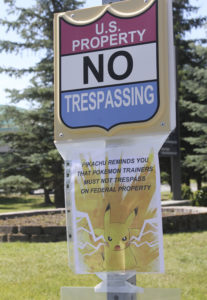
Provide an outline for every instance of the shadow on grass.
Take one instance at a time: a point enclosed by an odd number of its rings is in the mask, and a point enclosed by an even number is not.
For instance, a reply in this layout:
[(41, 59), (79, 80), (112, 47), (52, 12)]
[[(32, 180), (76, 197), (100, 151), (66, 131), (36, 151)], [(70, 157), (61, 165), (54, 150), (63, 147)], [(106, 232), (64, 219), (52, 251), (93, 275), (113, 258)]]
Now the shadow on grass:
[(54, 207), (53, 203), (49, 204), (45, 203), (44, 201), (44, 197), (38, 196), (37, 197), (33, 196), (32, 197), (28, 196), (20, 195), (21, 196), (15, 195), (0, 195), (0, 210), (14, 210), (12, 211), (19, 210), (41, 209), (48, 208), (52, 208)]
[(49, 204), (42, 202), (44, 203), (34, 203), (30, 205), (30, 208), (33, 209), (50, 208), (55, 208), (55, 205), (53, 203), (49, 203)]
[(21, 203), (27, 203), (31, 200), (34, 201), (34, 199), (28, 199), (20, 197), (14, 196), (7, 196), (3, 195), (5, 196), (0, 196), (0, 205), (11, 205)]

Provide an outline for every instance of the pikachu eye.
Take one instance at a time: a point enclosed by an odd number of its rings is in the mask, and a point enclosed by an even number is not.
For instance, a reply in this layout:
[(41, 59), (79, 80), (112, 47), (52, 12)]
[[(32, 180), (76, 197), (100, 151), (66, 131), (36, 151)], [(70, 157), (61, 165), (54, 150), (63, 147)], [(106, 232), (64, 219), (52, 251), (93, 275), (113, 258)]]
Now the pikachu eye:
[(112, 239), (109, 235), (108, 237), (108, 241), (112, 241)]
[(122, 241), (126, 241), (127, 239), (126, 235), (125, 237), (122, 238)]

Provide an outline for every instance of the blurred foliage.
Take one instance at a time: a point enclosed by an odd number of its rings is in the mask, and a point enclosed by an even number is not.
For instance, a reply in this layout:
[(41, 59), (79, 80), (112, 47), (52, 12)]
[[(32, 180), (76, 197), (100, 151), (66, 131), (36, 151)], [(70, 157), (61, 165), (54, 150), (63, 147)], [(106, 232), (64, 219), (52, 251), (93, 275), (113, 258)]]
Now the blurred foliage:
[(1, 160), (1, 171), (0, 178), (5, 179), (11, 176), (23, 176), (45, 190), (45, 203), (50, 204), (50, 191), (54, 189), (55, 201), (56, 207), (64, 207), (64, 193), (63, 162), (55, 147), (53, 140), (54, 99), (53, 84), (53, 17), (55, 12), (57, 12), (75, 9), (82, 5), (82, 1), (70, 0), (37, 0), (27, 8), (18, 6), (15, 0), (4, 0), (4, 4), (7, 9), (7, 14), (5, 18), (0, 20), (0, 25), (5, 27), (7, 31), (15, 31), (19, 38), (18, 41), (4, 40), (0, 40), (0, 51), (8, 53), (22, 54), (29, 50), (36, 54), (41, 59), (33, 66), (18, 69), (14, 66), (8, 67), (1, 67), (0, 72), (5, 73), (10, 76), (20, 77), (25, 74), (30, 74), (31, 78), (30, 83), (24, 90), (8, 89), (7, 92), (11, 100), (15, 104), (25, 99), (30, 105), (30, 109), (20, 111), (14, 107), (5, 107), (3, 117), (18, 128), (16, 132), (9, 130), (0, 134), (1, 142), (9, 146), (9, 152), (5, 152)]
[(29, 192), (36, 187), (32, 182), (32, 181), (25, 177), (20, 175), (15, 175), (17, 176), (9, 176), (0, 180), (0, 189), (9, 194), (12, 193), (18, 193), (18, 192), (23, 194)]
[(192, 200), (193, 195), (193, 191), (192, 193), (190, 186), (186, 185), (187, 184), (182, 184), (181, 191), (181, 198), (184, 200)]
[(196, 191), (193, 196), (193, 204), (196, 206), (205, 206), (206, 208), (207, 204), (207, 187), (205, 187), (201, 188), (202, 189)]

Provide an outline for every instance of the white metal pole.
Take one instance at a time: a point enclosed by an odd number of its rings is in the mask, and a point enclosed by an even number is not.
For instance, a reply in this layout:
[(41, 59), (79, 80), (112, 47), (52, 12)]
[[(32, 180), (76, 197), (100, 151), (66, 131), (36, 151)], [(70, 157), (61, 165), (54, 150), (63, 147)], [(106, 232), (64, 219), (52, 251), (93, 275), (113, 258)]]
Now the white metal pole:
[[(120, 288), (117, 286), (117, 293), (107, 292), (107, 300), (136, 300), (136, 293), (119, 293), (118, 289)], [(107, 274), (107, 284), (108, 286), (112, 284), (113, 280), (117, 279), (117, 277), (120, 277), (120, 282), (124, 281), (123, 282), (123, 286), (124, 285), (125, 279), (121, 274), (116, 274), (111, 273)], [(136, 285), (136, 273), (134, 276), (134, 274), (126, 281), (129, 281), (131, 284)], [(112, 3), (122, 1), (124, 0), (102, 0), (102, 3), (103, 5)]]

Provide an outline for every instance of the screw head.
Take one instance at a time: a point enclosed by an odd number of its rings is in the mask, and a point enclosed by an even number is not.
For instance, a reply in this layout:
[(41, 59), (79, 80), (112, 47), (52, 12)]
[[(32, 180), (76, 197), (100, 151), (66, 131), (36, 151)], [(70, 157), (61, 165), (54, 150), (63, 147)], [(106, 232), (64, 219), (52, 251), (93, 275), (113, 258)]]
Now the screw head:
[(63, 137), (63, 133), (59, 133), (59, 137)]

